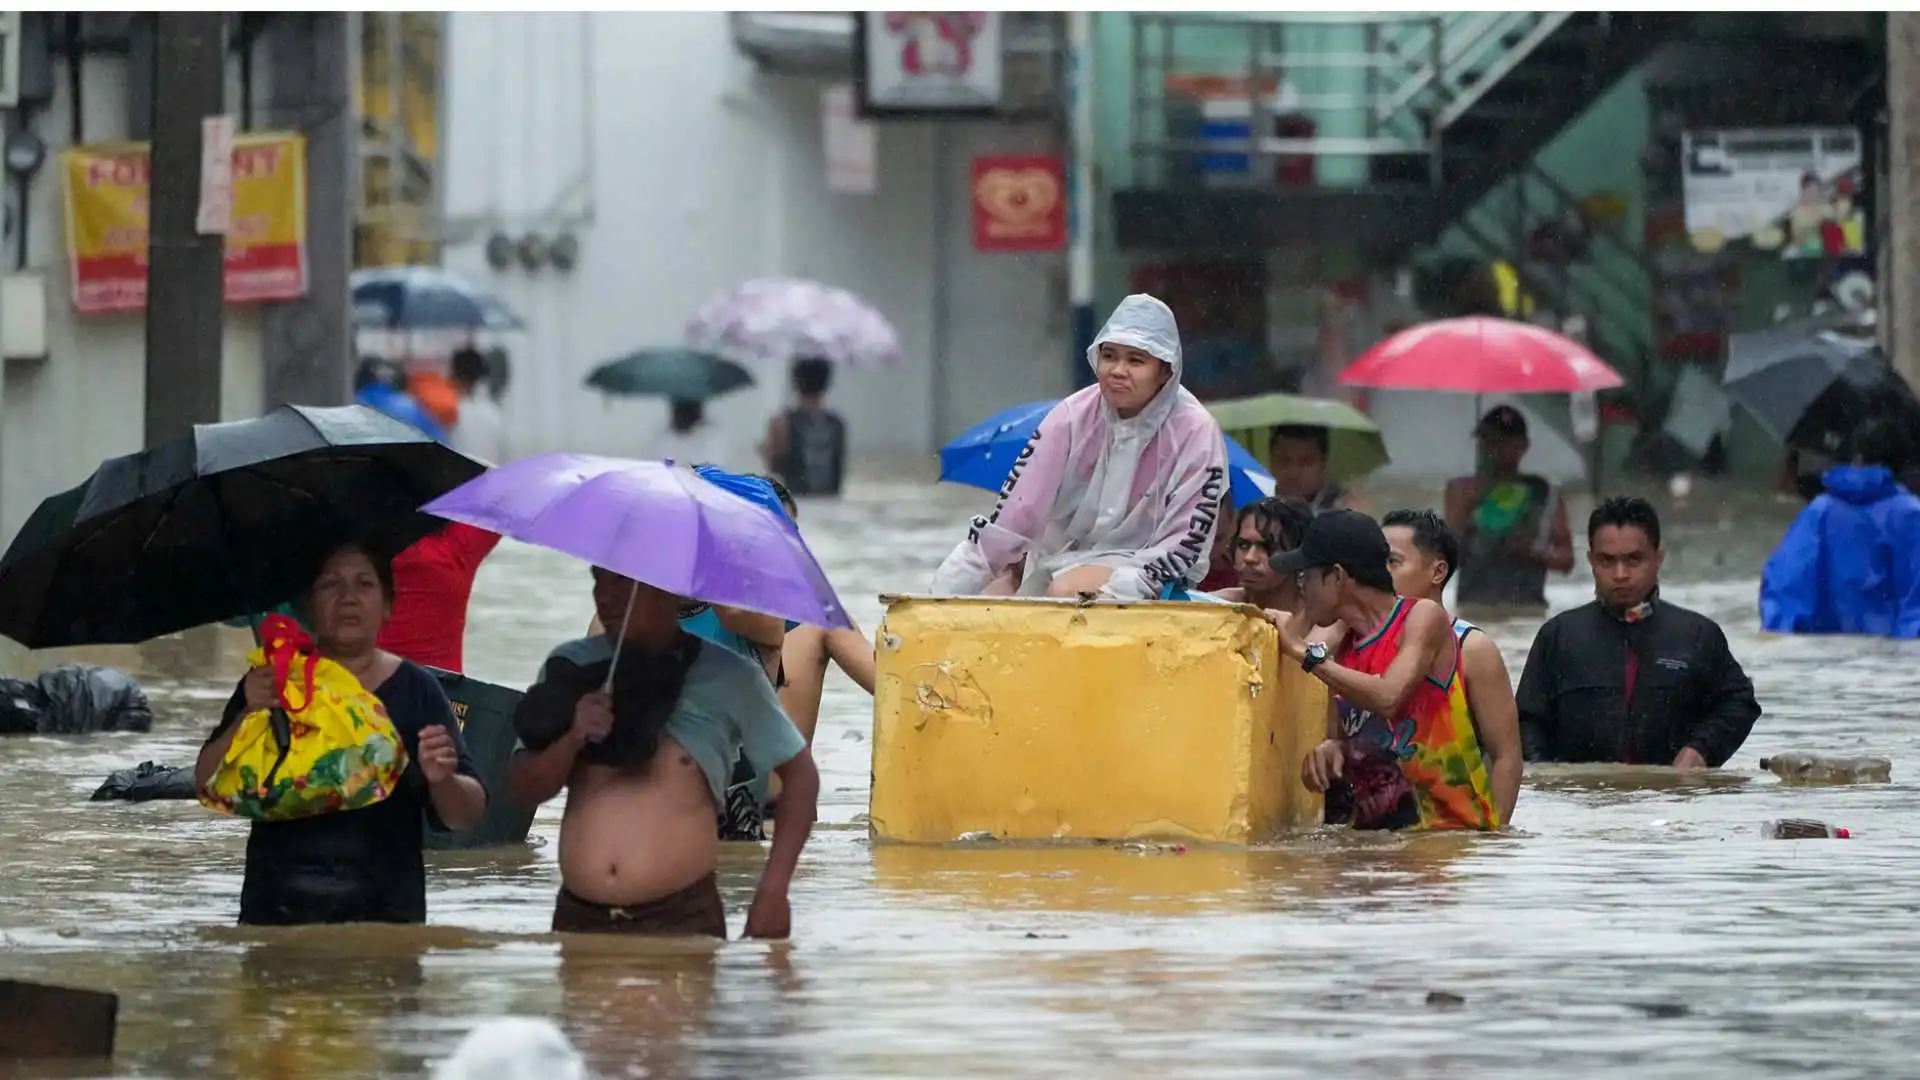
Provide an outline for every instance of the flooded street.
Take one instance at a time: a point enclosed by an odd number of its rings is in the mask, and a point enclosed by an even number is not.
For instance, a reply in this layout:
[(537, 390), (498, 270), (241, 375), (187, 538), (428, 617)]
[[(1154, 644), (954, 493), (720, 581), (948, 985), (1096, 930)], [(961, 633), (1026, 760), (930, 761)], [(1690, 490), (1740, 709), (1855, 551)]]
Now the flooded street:
[[(1143, 855), (1097, 849), (875, 849), (865, 835), (871, 700), (834, 671), (815, 749), (823, 773), (822, 820), (793, 889), (795, 939), (790, 945), (590, 942), (559, 947), (550, 935), (558, 803), (542, 809), (530, 850), (429, 856), (430, 928), (235, 930), (245, 826), (184, 803), (88, 803), (107, 771), (150, 759), (186, 765), (240, 672), (239, 656), (168, 643), (89, 655), (129, 666), (148, 684), (159, 719), (152, 734), (0, 742), (2, 974), (107, 989), (122, 994), (117, 1077), (266, 1078), (420, 1077), (479, 1016), (513, 1013), (555, 1017), (602, 1075), (614, 1077), (1168, 1077), (1309, 1077), (1893, 1075), (1905, 1071), (1920, 1017), (1911, 988), (1920, 976), (1920, 828), (1914, 813), (1920, 753), (1920, 648), (1873, 641), (1762, 638), (1756, 631), (1756, 574), (1791, 508), (1703, 493), (1669, 525), (1666, 597), (1721, 620), (1767, 711), (1730, 770), (1683, 783), (1671, 772), (1531, 772), (1511, 836), (1306, 837), (1275, 850)], [(804, 505), (801, 526), (864, 630), (878, 622), (877, 592), (919, 590), (985, 494), (918, 483), (873, 484), (837, 504)], [(506, 542), (485, 566), (476, 589), (467, 653), (471, 675), (520, 687), (554, 643), (581, 633), (590, 617), (587, 568), (561, 556)], [(1894, 785), (1789, 791), (1756, 769), (1761, 755), (1788, 748), (1881, 754), (1894, 760)], [(737, 933), (764, 852), (746, 847), (727, 853), (722, 882)], [(1763, 840), (1763, 821), (1811, 817), (1852, 828), (1848, 842)], [(1557, 610), (1591, 596), (1585, 564), (1550, 587)], [(1534, 624), (1495, 627), (1516, 676)]]

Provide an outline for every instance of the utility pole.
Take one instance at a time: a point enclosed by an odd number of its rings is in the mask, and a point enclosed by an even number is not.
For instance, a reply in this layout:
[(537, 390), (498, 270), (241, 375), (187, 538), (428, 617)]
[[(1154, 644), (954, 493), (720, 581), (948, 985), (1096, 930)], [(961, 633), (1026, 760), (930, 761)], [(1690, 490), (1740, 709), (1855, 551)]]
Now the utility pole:
[(200, 234), (197, 221), (201, 187), (203, 120), (224, 112), (226, 16), (222, 13), (162, 13), (156, 14), (149, 212), (149, 249), (146, 318), (145, 439), (148, 446), (191, 432), (193, 424), (218, 422), (221, 416), (224, 237)]
[(1880, 282), (1880, 314), (1894, 367), (1912, 386), (1920, 387), (1920, 174), (1920, 78), (1920, 12), (1892, 11), (1887, 16), (1888, 164), (1888, 258), (1881, 261), (1885, 271)]

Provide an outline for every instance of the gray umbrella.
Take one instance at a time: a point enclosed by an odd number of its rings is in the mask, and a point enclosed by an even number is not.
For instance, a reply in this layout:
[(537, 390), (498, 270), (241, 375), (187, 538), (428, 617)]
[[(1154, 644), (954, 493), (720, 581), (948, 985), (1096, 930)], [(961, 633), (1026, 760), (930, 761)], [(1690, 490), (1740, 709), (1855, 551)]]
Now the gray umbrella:
[(1723, 388), (1776, 437), (1787, 443), (1811, 407), (1834, 383), (1844, 381), (1860, 387), (1872, 387), (1892, 376), (1891, 367), (1873, 339), (1838, 333), (1822, 324), (1799, 323), (1731, 336)]

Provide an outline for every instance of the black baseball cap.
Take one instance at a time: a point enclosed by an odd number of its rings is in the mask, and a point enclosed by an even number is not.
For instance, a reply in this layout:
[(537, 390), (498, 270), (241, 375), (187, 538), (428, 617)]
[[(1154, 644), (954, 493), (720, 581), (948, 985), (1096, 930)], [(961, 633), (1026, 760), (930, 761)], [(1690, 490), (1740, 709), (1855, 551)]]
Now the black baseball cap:
[(1502, 404), (1494, 407), (1481, 417), (1476, 426), (1475, 431), (1476, 436), (1515, 437), (1525, 438), (1528, 434), (1527, 422), (1523, 414), (1512, 405)]
[(1391, 578), (1387, 568), (1391, 551), (1381, 526), (1368, 514), (1348, 509), (1335, 509), (1318, 514), (1307, 529), (1299, 547), (1273, 555), (1268, 562), (1275, 572), (1284, 576), (1307, 570), (1339, 566), (1362, 584), (1379, 587), (1384, 580), (1390, 589)]

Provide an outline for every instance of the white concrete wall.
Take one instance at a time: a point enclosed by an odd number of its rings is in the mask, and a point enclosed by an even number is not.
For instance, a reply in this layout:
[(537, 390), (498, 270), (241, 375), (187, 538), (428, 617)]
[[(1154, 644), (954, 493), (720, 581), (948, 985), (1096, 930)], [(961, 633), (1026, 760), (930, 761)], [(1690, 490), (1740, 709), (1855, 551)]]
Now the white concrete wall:
[[(580, 15), (455, 14), (450, 21), (445, 209), (452, 218), (489, 215), (517, 234), (551, 207), (565, 207), (567, 186), (591, 165), (592, 221), (579, 227), (582, 257), (573, 273), (489, 270), (478, 241), (449, 251), (447, 265), (501, 292), (530, 325), (505, 342), (516, 359), (506, 412), (516, 455), (560, 448), (637, 455), (665, 422), (665, 405), (654, 401), (604, 402), (580, 384), (594, 364), (635, 347), (678, 342), (685, 321), (711, 293), (756, 276), (791, 275), (815, 278), (860, 294), (893, 321), (906, 355), (897, 369), (843, 373), (830, 399), (847, 419), (857, 456), (924, 454), (993, 409), (1070, 390), (1061, 256), (985, 256), (972, 253), (967, 188), (974, 153), (1043, 151), (1051, 144), (1045, 129), (1007, 124), (895, 122), (880, 126), (877, 191), (869, 196), (827, 192), (821, 134), (821, 81), (762, 75), (732, 45), (725, 12)], [(725, 427), (731, 460), (742, 464), (786, 390), (784, 372), (769, 372), (754, 389), (717, 402), (710, 414)], [(591, 129), (581, 102), (593, 94)]]
[[(29, 234), (25, 269), (47, 275), (47, 360), (5, 362), (0, 375), (0, 537), (10, 540), (41, 499), (82, 481), (105, 458), (141, 450), (144, 431), (145, 360), (144, 319), (137, 315), (78, 317), (72, 310), (57, 153), (72, 143), (72, 109), (63, 59), (57, 69), (55, 100), (31, 119), (33, 130), (50, 146), (47, 163), (32, 183), (23, 217)], [(236, 419), (258, 415), (262, 401), (261, 320), (258, 308), (227, 308), (221, 416)], [(87, 57), (82, 70), (83, 138), (88, 143), (125, 139), (129, 131), (125, 58)], [(0, 272), (14, 271), (17, 237), (10, 231), (0, 245)], [(23, 219), (10, 183), (5, 199), (17, 222)], [(0, 311), (0, 319), (29, 317), (29, 313)]]

